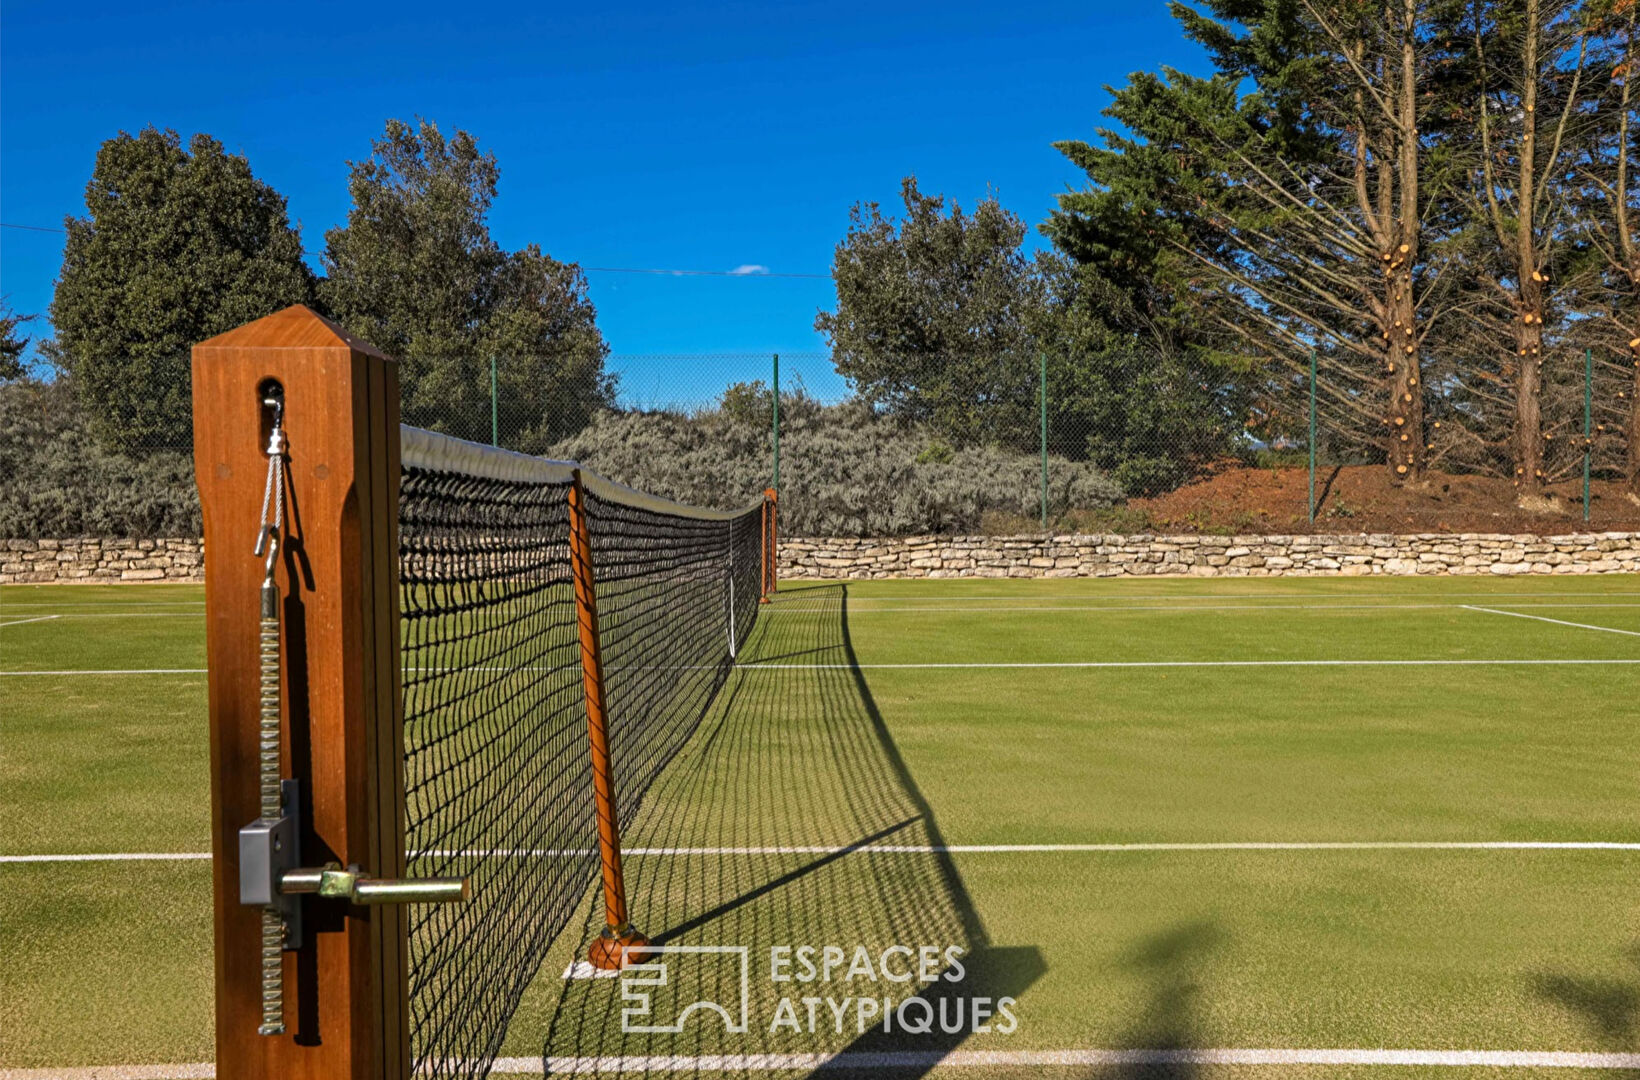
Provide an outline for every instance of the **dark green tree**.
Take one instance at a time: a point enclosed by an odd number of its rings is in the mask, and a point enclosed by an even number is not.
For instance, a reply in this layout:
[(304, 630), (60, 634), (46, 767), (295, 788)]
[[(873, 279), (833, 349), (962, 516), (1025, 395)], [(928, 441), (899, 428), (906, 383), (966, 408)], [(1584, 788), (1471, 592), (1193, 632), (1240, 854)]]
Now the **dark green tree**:
[[(1170, 271), (1165, 260), (1131, 246), (1126, 255), (1104, 264), (1078, 263), (1057, 253), (1041, 260), (1051, 304), (1038, 336), (1047, 358), (1049, 452), (1077, 460), (1088, 459), (1109, 473), (1129, 495), (1151, 495), (1185, 481), (1210, 462), (1235, 452), (1247, 397), (1240, 372), (1217, 362), (1212, 353), (1195, 342), (1168, 310)], [(1128, 259), (1144, 260), (1149, 272), (1122, 280), (1121, 264)]]
[(414, 126), (393, 119), (373, 145), (370, 158), (351, 164), (349, 187), (353, 202), (346, 225), (328, 231), (320, 295), (325, 308), (341, 325), (399, 359), (403, 415), (407, 422), (486, 442), (491, 434), (490, 364), (495, 361), (508, 446), (532, 452), (583, 427), (593, 412), (613, 402), (614, 380), (603, 371), (607, 352), (580, 267), (556, 261), (533, 246), (508, 254), (491, 239), (486, 218), (499, 186), (499, 167), (467, 131), (446, 138), (430, 120)]
[(254, 176), (245, 157), (226, 153), (220, 142), (204, 134), (193, 135), (185, 149), (177, 133), (149, 127), (134, 136), (123, 132), (101, 145), (85, 195), (88, 216), (67, 218), (64, 260), (49, 313), (57, 336), (41, 350), (58, 368), (71, 376), (98, 438), (113, 449), (136, 450), (191, 446), (189, 349), (199, 341), (292, 304), (311, 301), (313, 276), (303, 262), (300, 235), (289, 223), (284, 196)]
[(1026, 225), (991, 196), (981, 201), (970, 215), (941, 196), (922, 195), (913, 176), (901, 183), (905, 214), (899, 222), (884, 215), (877, 203), (859, 204), (851, 209), (848, 233), (836, 248), (832, 272), (838, 296), (836, 311), (818, 313), (814, 326), (829, 339), (835, 365), (865, 400), (903, 419), (926, 423), (961, 446), (989, 440), (1029, 444), (1033, 428), (1037, 360), (1032, 328), (1043, 312), (1043, 292), (1034, 266), (1021, 250)]
[(1101, 132), (1102, 145), (1066, 141), (1058, 146), (1090, 176), (1089, 190), (1064, 197), (1052, 231), (1063, 249), (1077, 256), (1110, 243), (1111, 225), (1124, 221), (1168, 252), (1168, 263), (1188, 286), (1173, 293), (1206, 348), (1260, 376), (1266, 391), (1251, 420), (1289, 424), (1310, 353), (1319, 359), (1322, 424), (1332, 435), (1355, 446), (1377, 445), (1393, 480), (1417, 480), (1429, 457), (1425, 411), (1429, 384), (1441, 372), (1426, 369), (1432, 334), (1457, 303), (1457, 292), (1441, 273), (1457, 174), (1443, 158), (1443, 126), (1455, 123), (1450, 110), (1458, 0), (1395, 0), (1372, 6), (1349, 0), (1202, 0), (1203, 11), (1172, 5), (1187, 34), (1207, 49), (1217, 71), (1205, 80), (1173, 70), (1133, 75), (1106, 112), (1123, 127)]
[(27, 372), (21, 358), (31, 339), (21, 335), (21, 326), (33, 317), (18, 315), (5, 299), (0, 298), (0, 381), (7, 381), (20, 378)]

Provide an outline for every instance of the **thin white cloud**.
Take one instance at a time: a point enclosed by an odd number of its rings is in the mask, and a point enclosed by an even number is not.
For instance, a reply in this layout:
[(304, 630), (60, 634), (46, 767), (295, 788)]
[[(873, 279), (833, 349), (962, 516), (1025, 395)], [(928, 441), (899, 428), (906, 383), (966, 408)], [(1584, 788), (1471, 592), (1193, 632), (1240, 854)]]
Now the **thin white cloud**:
[(754, 275), (762, 275), (770, 273), (769, 267), (759, 264), (743, 264), (733, 269), (730, 273), (737, 276)]

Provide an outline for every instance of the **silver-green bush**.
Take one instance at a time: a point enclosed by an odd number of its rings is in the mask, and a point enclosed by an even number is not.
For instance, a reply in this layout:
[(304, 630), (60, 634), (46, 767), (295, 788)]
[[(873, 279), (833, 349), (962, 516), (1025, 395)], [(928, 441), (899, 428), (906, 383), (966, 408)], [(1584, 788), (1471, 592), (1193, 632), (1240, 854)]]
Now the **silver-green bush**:
[(187, 537), (200, 535), (202, 528), (191, 457), (186, 451), (162, 450), (138, 455), (106, 451), (92, 435), (83, 412), (64, 380), (48, 383), (23, 380), (0, 385), (0, 538), (134, 537)]
[[(789, 536), (867, 536), (978, 531), (987, 512), (1032, 519), (1040, 513), (1040, 458), (988, 448), (952, 450), (923, 431), (883, 418), (859, 403), (824, 407), (800, 398), (782, 403), (781, 476), (782, 533)], [(554, 447), (551, 456), (576, 460), (617, 482), (692, 504), (731, 507), (755, 500), (770, 481), (770, 433), (766, 425), (735, 418), (719, 410), (688, 416), (671, 413), (602, 413), (586, 430)], [(1089, 464), (1049, 459), (1049, 513), (1108, 507), (1123, 498), (1119, 487)]]

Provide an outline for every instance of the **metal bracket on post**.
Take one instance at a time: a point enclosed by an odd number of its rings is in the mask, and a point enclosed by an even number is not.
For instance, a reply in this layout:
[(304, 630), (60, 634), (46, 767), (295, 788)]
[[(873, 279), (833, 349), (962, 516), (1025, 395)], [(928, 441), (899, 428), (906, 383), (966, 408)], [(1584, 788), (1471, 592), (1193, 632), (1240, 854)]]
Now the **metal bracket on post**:
[(336, 862), (312, 869), (300, 866), (301, 809), (299, 780), (281, 781), (282, 815), (273, 821), (258, 819), (239, 831), (240, 879), (240, 903), (251, 906), (277, 906), (283, 917), (286, 931), (283, 949), (288, 952), (302, 947), (301, 897), (310, 894), (329, 899), (342, 899), (360, 905), (457, 902), (470, 898), (470, 886), (467, 878), (378, 879), (355, 866), (344, 870)]
[(281, 878), (300, 863), (300, 781), (281, 780), (281, 816), (274, 820), (259, 819), (239, 830), (240, 899), (243, 904), (262, 907), (273, 906), (279, 909), (284, 925), (283, 950), (288, 951), (299, 949), (303, 941), (300, 902), (296, 896), (283, 894), (280, 889)]

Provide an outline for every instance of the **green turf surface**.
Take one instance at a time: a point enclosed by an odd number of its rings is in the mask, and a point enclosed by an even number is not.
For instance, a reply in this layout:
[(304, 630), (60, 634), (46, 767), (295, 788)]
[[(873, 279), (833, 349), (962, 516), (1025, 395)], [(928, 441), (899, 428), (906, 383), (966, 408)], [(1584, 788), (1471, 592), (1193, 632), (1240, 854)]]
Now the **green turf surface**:
[[(1640, 632), (1640, 579), (1540, 578), (874, 582), (787, 588), (770, 608), (699, 734), (662, 777), (626, 836), (632, 848), (1288, 841), (1640, 841), (1634, 791), (1640, 736), (1640, 665), (1381, 667), (890, 668), (872, 664), (1341, 659), (1640, 659), (1640, 637), (1469, 610), (1463, 604)], [(643, 926), (674, 944), (958, 944), (972, 951), (970, 986), (1018, 997), (1019, 1031), (968, 1037), (962, 1050), (1185, 1046), (1640, 1051), (1640, 853), (1585, 851), (1304, 851), (760, 854), (743, 851), (630, 857), (632, 908)], [(0, 1067), (208, 1060), (210, 1053), (209, 873), (207, 863), (0, 864)], [(203, 679), (194, 675), (0, 676), (0, 854), (202, 850), (209, 846)], [(178, 587), (0, 588), (0, 671), (203, 667), (202, 592)], [(557, 977), (592, 930), (590, 902), (531, 987), (502, 1052), (513, 1056), (883, 1048), (849, 1033), (756, 1034), (749, 1046), (694, 1031), (686, 1038), (620, 1034), (618, 982)], [(1423, 1069), (1283, 1069), (1175, 1071), (1164, 1075), (1413, 1076)], [(758, 963), (752, 1000), (765, 1012), (779, 996)]]

